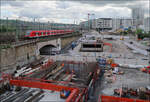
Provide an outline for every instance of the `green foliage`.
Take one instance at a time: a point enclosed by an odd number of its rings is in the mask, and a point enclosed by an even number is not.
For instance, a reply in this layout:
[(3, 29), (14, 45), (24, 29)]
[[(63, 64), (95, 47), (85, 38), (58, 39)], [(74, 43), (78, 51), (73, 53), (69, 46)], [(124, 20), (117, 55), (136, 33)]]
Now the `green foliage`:
[(16, 31), (16, 29), (10, 26), (6, 27), (8, 26), (2, 25), (1, 24), (0, 31), (1, 32), (7, 32), (8, 31), (9, 32)]
[(150, 38), (150, 32), (146, 33), (142, 31), (144, 30), (140, 29), (137, 29), (136, 34), (137, 34), (139, 39), (142, 39), (146, 37), (146, 38)]
[(133, 33), (132, 29), (130, 28), (128, 28), (127, 33), (129, 34)]
[(3, 45), (0, 45), (0, 50), (3, 49), (11, 48), (11, 45), (7, 44)]
[(3, 24), (0, 28), (0, 32), (6, 32), (7, 30), (7, 29)]
[(142, 33), (142, 29), (137, 29), (136, 32), (137, 35), (141, 35)]
[(120, 34), (123, 35), (127, 35), (129, 33), (126, 31), (121, 31)]
[(129, 33), (126, 31), (124, 31), (123, 34), (126, 35)]

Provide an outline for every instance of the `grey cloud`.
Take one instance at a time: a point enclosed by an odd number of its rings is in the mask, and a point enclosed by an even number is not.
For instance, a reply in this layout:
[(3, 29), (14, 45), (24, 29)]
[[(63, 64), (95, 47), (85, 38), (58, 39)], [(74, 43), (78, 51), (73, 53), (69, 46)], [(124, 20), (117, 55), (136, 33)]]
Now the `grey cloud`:
[(36, 8), (35, 6), (33, 6), (29, 7), (23, 8), (19, 14), (19, 16), (25, 17), (34, 18), (34, 17), (37, 18), (41, 18), (41, 17), (50, 15), (51, 13), (49, 10), (49, 8), (44, 7), (46, 8), (40, 7)]
[[(141, 7), (145, 8), (145, 3), (142, 2), (147, 1), (148, 4), (148, 0), (94, 0), (84, 1), (80, 0), (82, 1), (78, 1), (84, 4), (87, 4), (95, 6), (106, 6), (107, 5), (115, 7), (126, 7), (130, 8)], [(147, 7), (146, 9), (148, 9)]]
[[(109, 6), (114, 7), (126, 7), (131, 9), (134, 8), (142, 8), (144, 13), (147, 13), (145, 14), (150, 15), (150, 8), (149, 10), (150, 6), (150, 1), (148, 0), (90, 0), (86, 1), (82, 0), (77, 2), (81, 2), (83, 4), (87, 4), (99, 7)], [(146, 3), (149, 3), (149, 7), (145, 7)]]
[(9, 5), (15, 7), (23, 7), (26, 3), (26, 1), (23, 1), (11, 0), (2, 1), (4, 0), (1, 1), (1, 6), (4, 6)]
[(62, 2), (58, 2), (60, 1), (56, 2), (57, 6), (57, 8), (66, 9), (70, 7), (69, 3), (65, 2), (67, 1)]
[[(2, 6), (9, 5), (13, 7), (17, 7), (19, 8), (19, 12), (17, 14), (18, 16), (30, 18), (45, 18), (49, 19), (53, 18), (60, 19), (78, 19), (87, 18), (87, 14), (88, 12), (95, 13), (95, 16), (98, 17), (114, 17), (118, 16), (123, 17), (123, 16), (127, 17), (131, 16), (130, 13), (123, 13), (118, 10), (121, 7), (125, 7), (130, 8), (135, 7), (139, 4), (139, 0), (116, 0), (98, 0), (92, 1), (94, 0), (82, 1), (66, 1), (68, 0), (60, 1), (58, 0), (56, 3), (56, 8), (52, 8), (48, 6), (42, 7), (38, 5), (37, 4), (38, 8), (36, 8), (36, 4), (34, 4), (34, 1), (30, 2), (22, 1), (4, 2), (3, 0), (2, 5)], [(87, 10), (82, 7), (86, 6), (88, 6), (84, 4), (94, 5), (93, 6), (99, 7), (103, 7), (107, 5), (113, 8), (110, 9), (108, 8), (103, 11), (95, 11), (90, 9), (88, 10)], [(144, 7), (144, 9), (148, 14), (149, 10), (148, 9)], [(82, 10), (80, 10), (80, 4), (82, 8)], [(119, 7), (118, 8), (116, 11), (115, 7)], [(146, 4), (142, 3), (143, 6)]]
[(103, 6), (111, 4), (118, 5), (122, 4), (133, 3), (141, 0), (90, 0), (86, 1), (82, 0), (81, 1), (77, 1), (83, 3), (84, 4), (88, 4), (96, 6)]
[(93, 13), (97, 15), (94, 16), (97, 18), (110, 18), (119, 17), (130, 18), (131, 16), (130, 12), (125, 12), (127, 13), (121, 12), (125, 9), (119, 10), (117, 10), (113, 8), (109, 9), (111, 8), (108, 8), (102, 11), (97, 11)]

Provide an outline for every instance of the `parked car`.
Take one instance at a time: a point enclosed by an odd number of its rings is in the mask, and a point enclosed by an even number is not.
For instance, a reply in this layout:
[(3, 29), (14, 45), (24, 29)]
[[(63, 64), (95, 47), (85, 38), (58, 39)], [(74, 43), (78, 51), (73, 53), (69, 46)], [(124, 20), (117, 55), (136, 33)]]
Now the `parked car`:
[(60, 53), (60, 49), (56, 48), (52, 48), (51, 51), (51, 55), (61, 54)]
[(149, 41), (150, 39), (150, 38), (145, 38), (143, 40), (145, 41)]

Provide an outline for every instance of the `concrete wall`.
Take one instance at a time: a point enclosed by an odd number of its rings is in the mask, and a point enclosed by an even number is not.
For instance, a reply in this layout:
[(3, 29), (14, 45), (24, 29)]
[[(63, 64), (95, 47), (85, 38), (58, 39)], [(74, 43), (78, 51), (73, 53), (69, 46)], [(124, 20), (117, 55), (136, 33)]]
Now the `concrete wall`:
[(4, 49), (0, 51), (0, 69), (1, 67), (0, 71), (3, 72), (5, 68), (5, 70), (6, 70), (10, 68), (11, 66), (12, 68), (16, 67), (16, 63), (15, 58), (16, 60), (15, 48), (11, 48), (7, 49)]
[(16, 58), (17, 63), (15, 64), (20, 65), (21, 65), (21, 66), (28, 63), (29, 62), (31, 62), (35, 59), (36, 55), (36, 43), (31, 43), (33, 44), (28, 44), (23, 46), (17, 47), (15, 48)]
[(78, 36), (73, 36), (71, 37), (62, 37), (61, 40), (61, 48), (63, 48), (67, 45), (71, 43), (71, 42), (76, 40), (80, 37)]
[(31, 62), (35, 60), (36, 56), (36, 44), (28, 44), (26, 45), (15, 47), (10, 48), (6, 49), (2, 49), (0, 52), (0, 66), (1, 70), (0, 71), (3, 71), (8, 70), (10, 72), (14, 71), (11, 69), (15, 69), (17, 66), (21, 66), (28, 63), (29, 62)]

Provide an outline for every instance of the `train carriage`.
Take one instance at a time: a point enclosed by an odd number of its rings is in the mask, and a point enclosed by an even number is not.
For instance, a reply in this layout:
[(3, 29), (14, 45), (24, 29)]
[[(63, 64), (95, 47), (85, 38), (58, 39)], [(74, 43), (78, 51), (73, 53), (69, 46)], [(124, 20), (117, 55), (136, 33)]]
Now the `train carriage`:
[(25, 36), (25, 38), (34, 38), (43, 37), (50, 36), (61, 35), (68, 34), (73, 32), (73, 30), (41, 30), (39, 31), (28, 31)]

